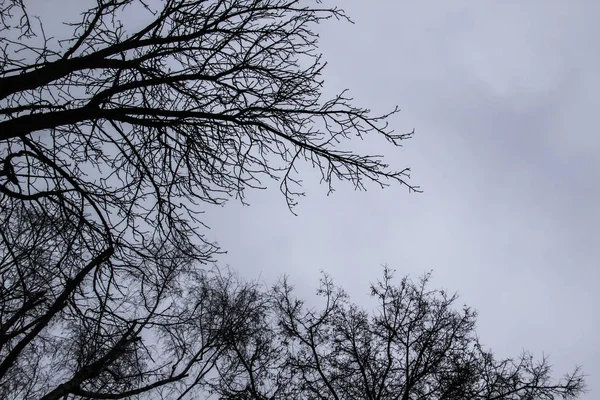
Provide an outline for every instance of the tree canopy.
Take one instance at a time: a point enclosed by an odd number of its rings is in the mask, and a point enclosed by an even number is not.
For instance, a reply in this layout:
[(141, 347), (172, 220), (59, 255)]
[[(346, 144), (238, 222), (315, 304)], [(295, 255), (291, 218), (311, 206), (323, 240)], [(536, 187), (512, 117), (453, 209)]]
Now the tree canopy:
[(30, 4), (20, 0), (6, 0), (0, 4), (0, 270), (0, 395), (4, 398), (31, 398), (58, 399), (70, 394), (85, 397), (126, 398), (143, 392), (192, 388), (204, 378), (221, 349), (219, 329), (233, 329), (223, 304), (215, 305), (202, 288), (207, 279), (199, 265), (213, 262), (219, 248), (203, 235), (202, 207), (236, 198), (244, 200), (245, 190), (265, 187), (267, 181), (278, 181), (290, 208), (302, 192), (295, 165), (304, 161), (318, 169), (329, 188), (335, 180), (347, 181), (361, 189), (367, 180), (383, 186), (394, 181), (415, 190), (406, 180), (408, 169), (393, 171), (380, 158), (344, 150), (345, 139), (378, 134), (394, 146), (411, 134), (395, 134), (387, 127), (388, 114), (379, 116), (353, 105), (345, 92), (326, 100), (321, 96), (323, 63), (317, 47), (315, 25), (329, 18), (348, 19), (342, 10), (298, 0), (104, 0), (64, 3), (64, 7), (84, 7), (78, 20), (64, 21), (69, 32), (65, 38), (48, 37), (43, 25), (51, 17), (30, 14)]

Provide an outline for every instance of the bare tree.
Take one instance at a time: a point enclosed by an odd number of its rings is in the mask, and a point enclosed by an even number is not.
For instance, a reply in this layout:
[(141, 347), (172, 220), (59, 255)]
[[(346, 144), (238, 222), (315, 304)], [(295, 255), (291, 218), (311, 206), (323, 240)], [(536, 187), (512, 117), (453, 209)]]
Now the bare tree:
[[(394, 285), (391, 271), (385, 268), (383, 279), (371, 285), (371, 295), (378, 305), (371, 313), (350, 302), (347, 294), (324, 275), (318, 293), (322, 299), (322, 307), (308, 309), (302, 300), (294, 296), (291, 286), (285, 280), (274, 289), (272, 317), (276, 322), (272, 324), (268, 334), (262, 333), (260, 337), (270, 337), (271, 346), (277, 346), (279, 357), (266, 366), (254, 367), (255, 371), (273, 370), (283, 377), (283, 387), (292, 397), (278, 396), (275, 381), (261, 395), (247, 398), (347, 399), (458, 400), (497, 400), (570, 399), (578, 397), (584, 390), (583, 375), (578, 368), (560, 380), (553, 380), (547, 358), (536, 360), (527, 352), (514, 359), (496, 359), (490, 351), (484, 349), (475, 333), (476, 312), (466, 306), (459, 310), (453, 308), (458, 297), (441, 290), (428, 290), (429, 273), (415, 283), (407, 278), (402, 279), (399, 285)], [(252, 372), (248, 369), (238, 376), (252, 387)]]
[[(205, 384), (224, 349), (245, 337), (239, 325), (260, 302), (245, 295), (238, 299), (214, 274), (199, 271), (199, 264), (211, 263), (219, 249), (202, 235), (202, 204), (221, 204), (235, 196), (243, 201), (246, 188), (264, 188), (263, 180), (278, 180), (290, 208), (301, 193), (296, 168), (301, 160), (318, 169), (330, 190), (336, 178), (362, 188), (368, 180), (382, 186), (395, 182), (414, 190), (406, 181), (408, 170), (391, 171), (381, 158), (343, 150), (344, 140), (374, 133), (396, 146), (411, 134), (395, 134), (386, 126), (389, 115), (373, 116), (369, 110), (353, 106), (345, 92), (328, 100), (321, 98), (323, 61), (317, 51), (315, 25), (328, 18), (347, 19), (343, 11), (300, 0), (100, 0), (71, 4), (88, 6), (77, 21), (65, 21), (73, 33), (63, 41), (46, 35), (42, 18), (30, 14), (26, 1), (0, 0), (0, 397), (53, 399), (66, 398), (183, 398)], [(253, 346), (263, 352), (260, 341), (237, 348), (241, 353)], [(124, 18), (135, 14), (137, 21)]]

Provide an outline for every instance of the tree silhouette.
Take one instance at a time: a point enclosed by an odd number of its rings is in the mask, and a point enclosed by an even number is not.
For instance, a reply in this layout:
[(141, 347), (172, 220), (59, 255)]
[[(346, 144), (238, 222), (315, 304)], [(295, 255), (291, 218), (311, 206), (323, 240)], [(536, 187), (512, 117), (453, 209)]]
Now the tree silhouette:
[[(498, 360), (481, 345), (475, 331), (476, 313), (465, 305), (461, 310), (454, 307), (457, 297), (440, 290), (428, 290), (429, 273), (415, 283), (406, 277), (394, 286), (392, 272), (386, 268), (382, 279), (371, 285), (371, 296), (376, 304), (374, 310), (368, 311), (350, 302), (347, 294), (325, 274), (317, 292), (320, 297), (318, 308), (310, 308), (294, 294), (291, 286), (285, 279), (273, 289), (271, 310), (263, 320), (253, 339), (245, 337), (236, 344), (236, 351), (226, 350), (235, 361), (224, 358), (219, 362), (225, 362), (217, 390), (223, 398), (281, 399), (319, 399), (486, 400), (572, 399), (581, 395), (584, 389), (583, 375), (578, 368), (560, 380), (553, 380), (547, 358), (536, 360), (527, 351), (516, 358)], [(239, 396), (242, 391), (253, 396)]]
[(394, 134), (387, 126), (388, 114), (377, 116), (353, 105), (345, 92), (328, 100), (321, 97), (323, 63), (317, 49), (315, 25), (328, 18), (347, 19), (342, 10), (298, 0), (101, 0), (70, 4), (87, 7), (76, 21), (65, 21), (70, 32), (66, 38), (47, 37), (42, 18), (33, 15), (22, 0), (7, 0), (0, 3), (0, 349), (0, 397), (8, 399), (35, 398), (178, 398), (193, 397), (227, 347), (247, 337), (241, 325), (260, 308), (249, 286), (198, 266), (212, 262), (219, 248), (203, 236), (202, 205), (219, 205), (231, 198), (244, 199), (245, 190), (265, 187), (264, 180), (277, 180), (290, 208), (301, 193), (296, 165), (302, 161), (318, 169), (331, 190), (334, 180), (347, 181), (362, 189), (368, 180), (382, 186), (395, 182), (417, 190), (406, 181), (408, 170), (392, 171), (380, 158), (344, 150), (345, 140), (374, 133), (396, 146), (411, 134)]

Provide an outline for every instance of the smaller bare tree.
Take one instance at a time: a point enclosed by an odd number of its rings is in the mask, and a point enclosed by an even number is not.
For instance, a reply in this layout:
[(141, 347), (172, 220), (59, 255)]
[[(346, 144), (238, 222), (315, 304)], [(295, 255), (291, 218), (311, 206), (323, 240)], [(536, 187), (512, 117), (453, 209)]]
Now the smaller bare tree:
[(372, 313), (350, 302), (347, 294), (324, 275), (317, 293), (323, 298), (323, 307), (312, 310), (294, 295), (291, 285), (285, 279), (274, 288), (270, 310), (253, 329), (252, 339), (246, 337), (235, 345), (240, 349), (228, 350), (228, 368), (220, 375), (221, 383), (235, 383), (235, 388), (224, 384), (219, 387), (222, 398), (257, 399), (361, 399), (376, 400), (391, 399), (414, 400), (530, 400), (573, 399), (584, 393), (584, 379), (579, 367), (560, 380), (553, 380), (547, 358), (537, 360), (526, 351), (515, 359), (498, 359), (481, 345), (475, 332), (476, 314), (470, 307), (454, 308), (457, 297), (442, 290), (428, 290), (429, 274), (414, 282), (406, 277), (394, 286), (392, 272), (386, 268), (381, 280), (371, 285), (371, 295), (379, 304)]

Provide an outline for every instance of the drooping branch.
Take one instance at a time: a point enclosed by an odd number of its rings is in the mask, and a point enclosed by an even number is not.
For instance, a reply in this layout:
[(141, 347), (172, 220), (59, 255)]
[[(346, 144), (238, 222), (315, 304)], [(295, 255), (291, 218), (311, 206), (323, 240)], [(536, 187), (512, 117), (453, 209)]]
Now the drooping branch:
[[(268, 308), (250, 288), (236, 292), (233, 282), (201, 270), (221, 250), (204, 235), (203, 206), (225, 203), (231, 197), (244, 201), (245, 191), (264, 187), (277, 180), (290, 209), (302, 193), (296, 168), (302, 161), (317, 169), (330, 189), (337, 179), (363, 189), (368, 181), (381, 186), (394, 182), (417, 192), (418, 187), (408, 183), (408, 169), (392, 170), (381, 157), (346, 150), (348, 139), (376, 136), (397, 147), (412, 134), (394, 134), (387, 122), (397, 110), (377, 116), (355, 104), (345, 93), (323, 100), (322, 62), (314, 26), (330, 18), (347, 19), (343, 11), (299, 0), (101, 0), (81, 14), (80, 21), (65, 21), (73, 32), (57, 39), (45, 34), (43, 21), (19, 0), (6, 0), (0, 10), (0, 84), (0, 277), (6, 285), (0, 288), (0, 397), (62, 398), (69, 395), (113, 399), (141, 395), (152, 396), (164, 389), (184, 398), (221, 385), (207, 379), (216, 368), (243, 383), (237, 372), (250, 379), (249, 388), (234, 386), (226, 389), (255, 397), (298, 394), (288, 370), (264, 365), (276, 361), (284, 345), (243, 330), (252, 315), (266, 330)], [(319, 324), (331, 317), (328, 312), (298, 328), (315, 352), (311, 357), (319, 363), (327, 340)], [(329, 379), (331, 393), (343, 393), (326, 373), (332, 363), (322, 362), (320, 377)], [(133, 11), (141, 24), (134, 28), (125, 13)], [(317, 383), (310, 390), (327, 388)]]

